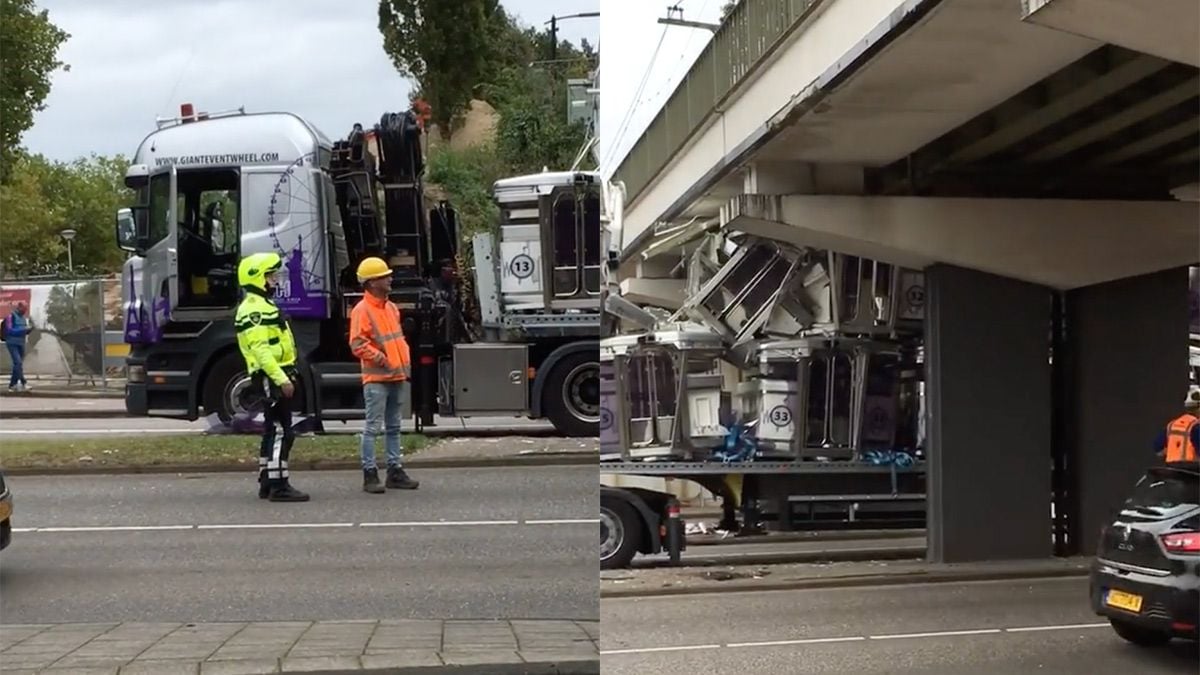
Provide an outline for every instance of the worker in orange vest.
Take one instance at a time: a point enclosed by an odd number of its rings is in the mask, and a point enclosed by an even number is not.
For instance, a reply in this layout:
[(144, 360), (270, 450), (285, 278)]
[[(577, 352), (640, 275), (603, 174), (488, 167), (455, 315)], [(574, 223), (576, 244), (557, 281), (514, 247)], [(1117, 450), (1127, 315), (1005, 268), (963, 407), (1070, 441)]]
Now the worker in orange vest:
[(1197, 451), (1200, 446), (1200, 386), (1190, 386), (1184, 405), (1184, 413), (1169, 423), (1167, 427), (1158, 437), (1155, 444), (1156, 449), (1167, 463), (1197, 461)]
[[(402, 466), (401, 437), (401, 421), (406, 382), (411, 372), (410, 350), (402, 332), (399, 308), (388, 299), (391, 288), (392, 271), (385, 261), (377, 257), (367, 257), (357, 267), (357, 277), (364, 289), (364, 296), (351, 311), (349, 341), (352, 352), (360, 359), (365, 409), (365, 425), (360, 448), (364, 479), (363, 490), (373, 494), (385, 493), (385, 488), (400, 489), (417, 489), (419, 482), (408, 477)], [(387, 468), (386, 485), (380, 485), (375, 451), (376, 441), (382, 433), (385, 443)]]

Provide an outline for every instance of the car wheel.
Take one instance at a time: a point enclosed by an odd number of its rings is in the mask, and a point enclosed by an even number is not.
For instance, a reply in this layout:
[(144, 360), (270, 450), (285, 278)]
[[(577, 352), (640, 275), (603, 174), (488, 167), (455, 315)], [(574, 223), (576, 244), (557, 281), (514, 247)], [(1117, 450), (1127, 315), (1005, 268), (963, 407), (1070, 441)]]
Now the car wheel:
[(1110, 624), (1119, 637), (1133, 644), (1143, 647), (1155, 647), (1167, 644), (1172, 637), (1168, 634), (1163, 632), (1136, 626), (1118, 619), (1110, 618)]

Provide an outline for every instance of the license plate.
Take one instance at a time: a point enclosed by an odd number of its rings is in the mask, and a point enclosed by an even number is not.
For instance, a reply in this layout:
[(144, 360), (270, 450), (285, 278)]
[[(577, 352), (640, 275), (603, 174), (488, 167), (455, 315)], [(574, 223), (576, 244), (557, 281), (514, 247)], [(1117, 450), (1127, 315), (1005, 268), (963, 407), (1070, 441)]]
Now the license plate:
[(0, 502), (0, 521), (7, 519), (11, 515), (12, 511), (11, 504), (5, 500), (4, 502)]
[(1116, 590), (1109, 590), (1106, 597), (1106, 605), (1136, 613), (1140, 612), (1143, 598), (1140, 596)]

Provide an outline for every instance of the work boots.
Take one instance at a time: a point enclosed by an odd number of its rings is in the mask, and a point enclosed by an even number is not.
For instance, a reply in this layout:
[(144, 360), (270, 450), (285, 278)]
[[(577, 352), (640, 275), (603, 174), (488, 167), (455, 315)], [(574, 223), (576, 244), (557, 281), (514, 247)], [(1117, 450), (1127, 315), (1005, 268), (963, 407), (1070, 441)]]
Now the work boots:
[(268, 499), (273, 502), (305, 502), (310, 499), (309, 495), (298, 490), (291, 486), (287, 479), (281, 479), (273, 482)]
[(267, 470), (265, 469), (260, 470), (258, 479), (259, 485), (258, 497), (261, 499), (267, 499), (270, 494), (271, 485), (269, 480), (267, 477)]
[(380, 482), (377, 468), (363, 469), (364, 478), (363, 483), (363, 491), (372, 494), (381, 494), (385, 492), (385, 488)]
[(389, 467), (387, 471), (386, 488), (391, 489), (401, 489), (414, 490), (419, 487), (419, 481), (414, 480), (409, 477), (402, 467)]

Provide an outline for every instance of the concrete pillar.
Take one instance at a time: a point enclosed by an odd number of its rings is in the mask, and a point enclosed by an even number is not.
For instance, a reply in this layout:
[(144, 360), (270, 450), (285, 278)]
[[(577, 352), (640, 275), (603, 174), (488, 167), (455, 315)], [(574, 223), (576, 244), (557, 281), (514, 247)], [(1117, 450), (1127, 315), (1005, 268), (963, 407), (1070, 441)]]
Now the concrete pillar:
[(926, 358), (929, 419), (927, 495), (929, 558), (933, 563), (1047, 557), (1052, 554), (1050, 510), (1051, 492), (1051, 398), (1049, 356), (1051, 297), (1046, 287), (958, 267), (938, 264), (927, 268)]
[(1160, 428), (1180, 413), (1187, 385), (1189, 303), (1187, 268), (1179, 268), (1157, 273), (1124, 279), (1069, 291), (1066, 298), (1067, 390), (1066, 404), (1069, 484), (1074, 486), (1072, 539), (1077, 553), (1094, 554), (1100, 525), (1119, 507), (1140, 475), (1154, 459), (1151, 445)]

